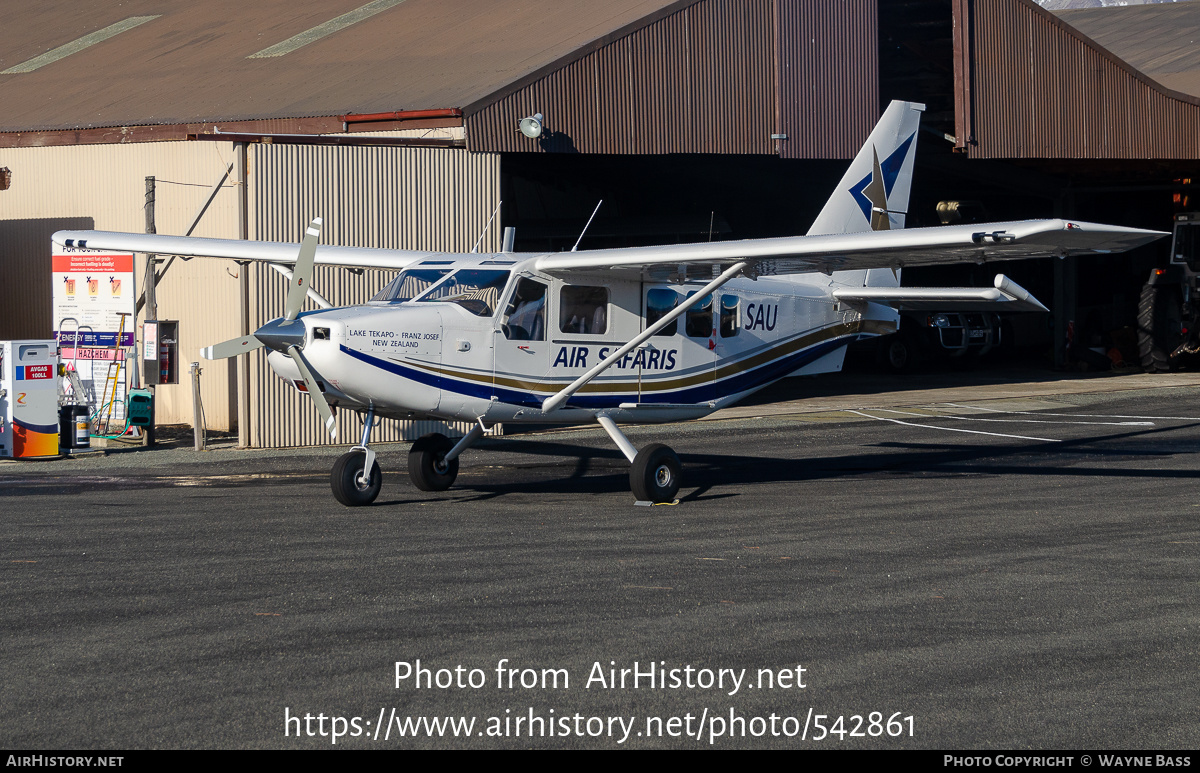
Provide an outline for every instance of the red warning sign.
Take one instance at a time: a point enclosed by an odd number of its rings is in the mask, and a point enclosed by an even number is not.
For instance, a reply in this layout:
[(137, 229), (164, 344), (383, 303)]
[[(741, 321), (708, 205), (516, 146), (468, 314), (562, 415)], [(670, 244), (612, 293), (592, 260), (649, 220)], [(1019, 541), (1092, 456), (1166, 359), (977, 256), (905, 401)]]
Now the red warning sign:
[(53, 377), (53, 366), (49, 364), (37, 365), (23, 366), (17, 369), (18, 373), (18, 380), (48, 379)]

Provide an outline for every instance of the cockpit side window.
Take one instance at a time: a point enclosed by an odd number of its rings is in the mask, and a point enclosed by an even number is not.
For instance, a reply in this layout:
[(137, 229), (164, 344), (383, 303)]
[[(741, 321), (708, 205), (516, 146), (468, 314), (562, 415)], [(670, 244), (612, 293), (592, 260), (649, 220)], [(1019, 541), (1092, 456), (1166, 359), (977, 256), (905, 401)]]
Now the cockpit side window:
[(520, 277), (506, 310), (506, 320), (502, 328), (507, 339), (513, 340), (545, 341), (545, 325), (547, 284), (527, 277)]
[(460, 269), (441, 283), (416, 300), (424, 302), (451, 302), (463, 307), (476, 316), (489, 317), (495, 313), (500, 295), (508, 281), (510, 271), (471, 269)]
[(448, 267), (441, 269), (412, 269), (403, 271), (394, 278), (370, 299), (373, 302), (401, 303), (413, 299), (426, 291), (443, 277), (451, 271)]

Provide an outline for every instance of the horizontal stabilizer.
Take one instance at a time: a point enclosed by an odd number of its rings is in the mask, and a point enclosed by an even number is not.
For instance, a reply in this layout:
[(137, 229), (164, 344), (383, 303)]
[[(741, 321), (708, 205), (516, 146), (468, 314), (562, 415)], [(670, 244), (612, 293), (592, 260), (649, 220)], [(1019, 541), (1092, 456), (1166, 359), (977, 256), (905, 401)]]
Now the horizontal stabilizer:
[(1027, 291), (1002, 274), (997, 274), (992, 288), (951, 287), (945, 288), (927, 288), (877, 287), (845, 288), (834, 290), (833, 297), (840, 301), (851, 303), (871, 302), (894, 307), (901, 310), (952, 311), (1034, 312), (1049, 310)]

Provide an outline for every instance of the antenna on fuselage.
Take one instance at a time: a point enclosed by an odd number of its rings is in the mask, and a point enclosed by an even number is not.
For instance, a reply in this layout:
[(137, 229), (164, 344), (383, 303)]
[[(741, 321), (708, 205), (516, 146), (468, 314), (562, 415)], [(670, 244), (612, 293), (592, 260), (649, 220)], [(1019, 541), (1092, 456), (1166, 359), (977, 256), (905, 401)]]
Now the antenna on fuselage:
[(480, 245), (490, 228), (491, 224), (500, 210), (502, 204), (502, 200), (497, 203), (497, 205), (492, 214), (477, 240), (470, 253), (478, 253)]
[(598, 203), (592, 214), (576, 242), (571, 251), (575, 253), (582, 239), (585, 234), (603, 202), (602, 198)]

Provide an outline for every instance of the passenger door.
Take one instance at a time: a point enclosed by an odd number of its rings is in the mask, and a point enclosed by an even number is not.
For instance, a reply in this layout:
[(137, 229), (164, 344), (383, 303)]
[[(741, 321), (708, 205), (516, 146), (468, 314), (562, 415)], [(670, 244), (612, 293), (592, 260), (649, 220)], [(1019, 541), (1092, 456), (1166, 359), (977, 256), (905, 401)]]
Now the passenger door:
[[(649, 348), (641, 353), (640, 361), (643, 388), (640, 402), (701, 403), (716, 399), (715, 383), (716, 339), (714, 300), (711, 294), (648, 340)], [(645, 330), (697, 292), (670, 286), (647, 286), (644, 297)]]

